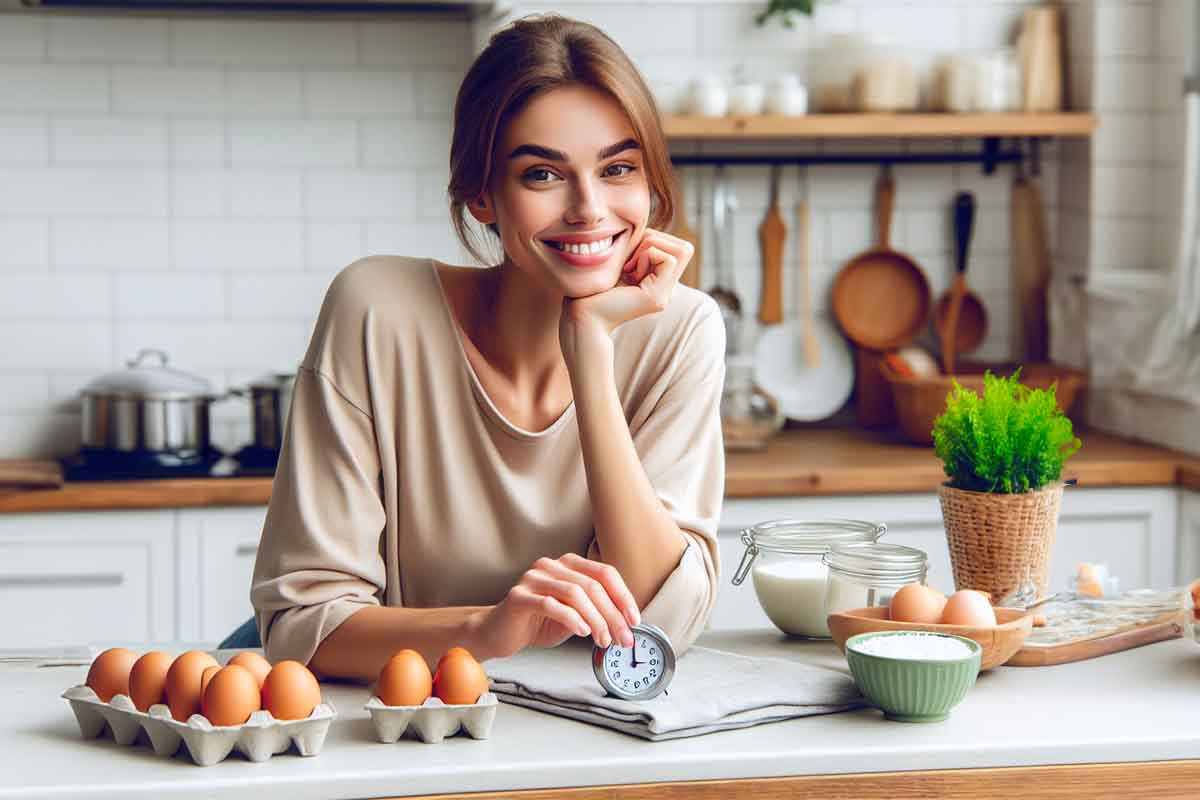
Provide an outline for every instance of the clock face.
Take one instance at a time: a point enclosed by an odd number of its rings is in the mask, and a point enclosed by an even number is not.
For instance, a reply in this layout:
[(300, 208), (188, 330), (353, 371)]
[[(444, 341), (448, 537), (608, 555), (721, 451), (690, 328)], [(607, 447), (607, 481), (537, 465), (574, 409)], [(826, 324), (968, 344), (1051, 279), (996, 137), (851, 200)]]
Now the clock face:
[(660, 687), (669, 676), (666, 668), (667, 658), (661, 641), (634, 627), (633, 632), (634, 646), (629, 648), (614, 644), (603, 651), (603, 672), (609, 684), (623, 693), (632, 695), (657, 694)]

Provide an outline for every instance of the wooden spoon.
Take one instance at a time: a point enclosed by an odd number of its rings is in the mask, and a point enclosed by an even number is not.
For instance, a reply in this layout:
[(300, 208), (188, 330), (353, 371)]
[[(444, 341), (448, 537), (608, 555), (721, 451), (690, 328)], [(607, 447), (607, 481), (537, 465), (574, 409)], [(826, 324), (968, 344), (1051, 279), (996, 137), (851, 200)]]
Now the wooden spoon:
[(693, 288), (700, 288), (701, 252), (701, 243), (699, 234), (691, 228), (687, 217), (686, 194), (681, 191), (680, 196), (685, 200), (675, 214), (673, 234), (689, 242), (694, 246), (694, 253), (680, 280), (683, 284)]
[(779, 209), (778, 202), (781, 173), (781, 166), (775, 165), (771, 167), (770, 190), (770, 203), (765, 216), (758, 228), (758, 234), (762, 259), (762, 283), (758, 316), (759, 322), (765, 325), (773, 325), (782, 321), (782, 298), (781, 293), (783, 249), (787, 233), (787, 228)]
[(986, 337), (987, 323), (986, 309), (978, 295), (968, 290), (966, 283), (967, 253), (972, 232), (975, 213), (975, 199), (971, 193), (961, 192), (956, 195), (954, 203), (954, 226), (956, 242), (956, 276), (949, 290), (939, 301), (937, 308), (937, 326), (942, 349), (942, 363), (944, 374), (953, 375), (958, 352), (972, 350), (980, 345)]

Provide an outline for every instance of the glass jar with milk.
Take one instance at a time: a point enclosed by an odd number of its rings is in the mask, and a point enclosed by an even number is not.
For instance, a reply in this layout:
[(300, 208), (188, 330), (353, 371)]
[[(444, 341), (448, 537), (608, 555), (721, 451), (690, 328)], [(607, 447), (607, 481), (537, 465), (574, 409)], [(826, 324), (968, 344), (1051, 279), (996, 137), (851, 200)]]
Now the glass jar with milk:
[(828, 615), (855, 609), (889, 605), (893, 594), (901, 587), (910, 583), (926, 584), (928, 555), (920, 549), (900, 545), (873, 542), (838, 544), (825, 553), (822, 560), (829, 574), (823, 606)]
[(747, 548), (732, 580), (734, 585), (740, 585), (748, 574), (752, 574), (757, 599), (770, 620), (786, 634), (807, 638), (830, 638), (826, 621), (825, 600), (828, 569), (822, 558), (834, 545), (873, 543), (886, 532), (886, 524), (852, 520), (807, 521), (783, 519), (760, 523), (742, 531), (740, 538)]

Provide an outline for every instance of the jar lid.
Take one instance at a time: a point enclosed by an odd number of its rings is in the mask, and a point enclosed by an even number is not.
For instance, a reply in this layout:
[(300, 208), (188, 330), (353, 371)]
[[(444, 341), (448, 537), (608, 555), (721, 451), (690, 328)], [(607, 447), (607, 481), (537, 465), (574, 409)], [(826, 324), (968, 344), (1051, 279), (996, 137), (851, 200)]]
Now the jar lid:
[(919, 549), (895, 544), (871, 542), (867, 543), (852, 543), (835, 545), (823, 557), (823, 562), (832, 570), (863, 577), (881, 577), (900, 578), (921, 575), (927, 570), (927, 553)]
[(741, 539), (744, 544), (755, 547), (760, 550), (790, 554), (823, 554), (835, 545), (853, 543), (873, 543), (886, 532), (886, 525), (882, 523), (845, 519), (811, 520), (778, 519), (760, 523), (742, 531)]
[[(147, 399), (185, 399), (212, 395), (211, 383), (205, 378), (167, 367), (167, 355), (163, 351), (155, 349), (142, 349), (135, 358), (126, 362), (128, 369), (104, 374), (90, 382), (81, 392), (86, 394)], [(143, 363), (148, 357), (155, 357), (159, 360), (157, 365)]]

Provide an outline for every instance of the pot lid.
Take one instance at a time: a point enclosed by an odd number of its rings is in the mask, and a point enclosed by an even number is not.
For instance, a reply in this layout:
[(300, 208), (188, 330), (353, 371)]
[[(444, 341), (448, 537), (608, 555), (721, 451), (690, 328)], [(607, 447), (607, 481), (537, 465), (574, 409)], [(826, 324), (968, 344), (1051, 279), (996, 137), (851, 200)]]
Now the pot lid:
[(283, 388), (294, 382), (297, 373), (280, 371), (266, 374), (255, 379), (249, 384), (252, 388), (265, 388), (269, 389), (278, 388)]
[[(180, 398), (212, 395), (211, 383), (202, 377), (167, 367), (168, 358), (165, 352), (157, 349), (142, 349), (136, 358), (126, 361), (128, 369), (105, 374), (93, 380), (82, 390), (83, 394), (122, 395), (134, 395), (142, 397), (171, 397)], [(144, 363), (157, 358), (158, 364)]]

